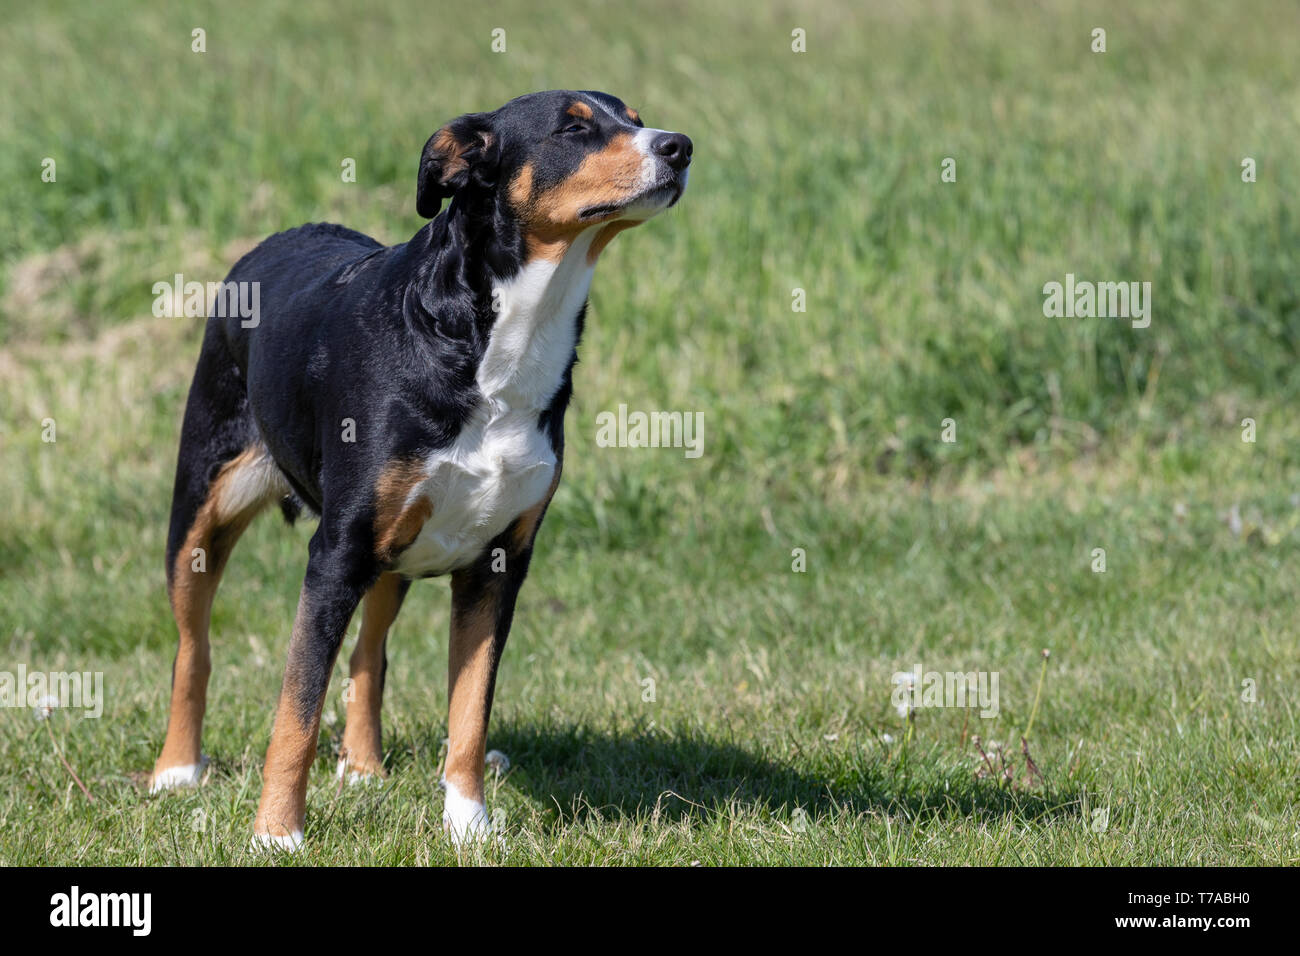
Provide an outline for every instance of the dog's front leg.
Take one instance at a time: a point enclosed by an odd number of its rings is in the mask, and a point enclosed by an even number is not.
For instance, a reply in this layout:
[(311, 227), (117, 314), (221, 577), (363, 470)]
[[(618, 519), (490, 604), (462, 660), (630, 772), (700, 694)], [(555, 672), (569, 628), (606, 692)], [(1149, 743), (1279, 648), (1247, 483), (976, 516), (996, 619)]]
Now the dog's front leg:
[(293, 630), (273, 732), (266, 759), (262, 794), (254, 826), (254, 840), (256, 844), (294, 849), (302, 842), (308, 775), (315, 756), (322, 709), (335, 659), (352, 615), (372, 576), (362, 562), (352, 560), (339, 549), (332, 550), (325, 544), (324, 523), (312, 539), (310, 557)]
[(487, 732), (498, 664), (507, 638), (517, 596), (526, 568), (527, 556), (511, 555), (510, 562), (516, 566), (496, 573), (485, 563), (452, 574), (452, 609), (449, 654), (449, 741), (444, 774), (445, 797), (444, 826), (457, 845), (486, 837), (491, 830), (485, 805), (484, 768)]
[(381, 575), (362, 600), (362, 621), (356, 646), (350, 661), (351, 692), (347, 697), (346, 723), (337, 771), (340, 780), (346, 777), (350, 782), (384, 777), (381, 726), (381, 707), (386, 668), (385, 646), (389, 629), (396, 617), (410, 584), (409, 580), (390, 572)]

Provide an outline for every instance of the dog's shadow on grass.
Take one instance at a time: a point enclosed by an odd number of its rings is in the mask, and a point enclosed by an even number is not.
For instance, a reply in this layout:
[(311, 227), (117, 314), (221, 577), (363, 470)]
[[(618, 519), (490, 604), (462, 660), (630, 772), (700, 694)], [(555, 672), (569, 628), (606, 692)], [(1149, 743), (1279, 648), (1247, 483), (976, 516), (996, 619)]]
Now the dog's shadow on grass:
[(603, 818), (650, 816), (670, 820), (701, 820), (713, 812), (728, 808), (789, 817), (799, 807), (814, 820), (829, 814), (880, 812), (989, 820), (1011, 816), (1022, 821), (1079, 816), (1079, 795), (1048, 786), (1014, 789), (989, 779), (976, 780), (973, 769), (946, 773), (932, 765), (904, 769), (874, 741), (866, 741), (867, 754), (817, 753), (797, 763), (825, 768), (824, 775), (754, 753), (737, 744), (705, 737), (643, 733), (616, 734), (578, 727), (537, 727), (524, 724), (506, 724), (492, 728), (491, 746), (507, 754), (512, 764), (507, 783), (556, 816), (559, 824), (575, 823), (596, 814)]

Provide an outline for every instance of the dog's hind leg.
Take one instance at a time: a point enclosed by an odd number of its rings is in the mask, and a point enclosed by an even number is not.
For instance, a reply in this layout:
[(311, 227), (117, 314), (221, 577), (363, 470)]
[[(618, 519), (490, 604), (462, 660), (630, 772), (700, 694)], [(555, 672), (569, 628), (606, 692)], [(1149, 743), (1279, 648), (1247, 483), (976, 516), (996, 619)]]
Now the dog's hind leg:
[(241, 375), (211, 325), (199, 360), (184, 419), (173, 498), (167, 553), (167, 588), (180, 639), (173, 667), (171, 704), (165, 741), (151, 778), (151, 792), (198, 783), (205, 762), (199, 745), (210, 669), (209, 622), (213, 599), (226, 562), (238, 538), (262, 506), (288, 493), (288, 486), (259, 440), (248, 409)]
[(400, 608), (411, 581), (395, 573), (383, 573), (365, 596), (359, 637), (350, 661), (350, 682), (347, 695), (347, 717), (337, 773), (341, 777), (347, 775), (351, 783), (369, 776), (383, 776), (381, 740), (381, 707), (386, 668), (385, 648), (388, 631)]

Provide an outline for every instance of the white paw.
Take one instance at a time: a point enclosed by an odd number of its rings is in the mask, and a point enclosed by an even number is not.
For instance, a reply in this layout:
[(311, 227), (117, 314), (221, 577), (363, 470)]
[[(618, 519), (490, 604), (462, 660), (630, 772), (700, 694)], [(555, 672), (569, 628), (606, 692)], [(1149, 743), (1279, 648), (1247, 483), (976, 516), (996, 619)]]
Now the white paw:
[(460, 794), (455, 785), (443, 779), (442, 784), (446, 792), (443, 820), (443, 826), (450, 836), (453, 843), (458, 847), (486, 841), (491, 833), (491, 827), (484, 804)]
[(154, 794), (167, 790), (176, 788), (197, 786), (200, 782), (205, 771), (210, 761), (206, 755), (201, 755), (200, 762), (196, 764), (173, 766), (155, 774), (150, 786), (149, 793)]
[(302, 846), (304, 839), (302, 831), (296, 830), (286, 835), (254, 834), (251, 841), (250, 848), (256, 851), (271, 850), (278, 850), (291, 853), (296, 851)]
[(349, 770), (346, 757), (340, 758), (336, 766), (335, 778), (340, 781), (346, 779), (349, 786), (360, 784), (373, 784), (377, 786), (382, 786), (386, 780), (380, 774), (366, 773), (355, 770)]

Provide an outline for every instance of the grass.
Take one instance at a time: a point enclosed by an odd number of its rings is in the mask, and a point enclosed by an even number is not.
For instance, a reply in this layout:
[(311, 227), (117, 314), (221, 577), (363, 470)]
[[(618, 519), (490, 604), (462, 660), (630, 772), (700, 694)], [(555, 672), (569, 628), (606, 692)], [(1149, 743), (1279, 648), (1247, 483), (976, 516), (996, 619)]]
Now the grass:
[[(1299, 861), (1296, 594), (1300, 385), (1299, 34), (1280, 28), (1286, 4), (900, 4), (567, 6), (563, 15), (518, 2), (490, 8), (397, 3), (219, 4), (181, 15), (114, 1), (88, 6), (54, 2), (11, 10), (0, 46), (0, 210), (0, 669), (103, 671), (103, 718), (0, 708), (0, 864), (282, 864), (246, 849), (310, 527), (260, 521), (236, 550), (216, 605), (206, 744), (214, 764), (203, 788), (150, 799), (138, 787), (161, 747), (174, 633), (162, 588), (164, 532), (179, 423), (202, 323), (151, 317), (152, 284), (174, 275), (217, 280), (251, 240), (306, 220), (338, 220), (394, 243), (415, 232), (414, 165), (426, 135), (450, 117), (541, 87), (605, 88), (697, 144), (690, 191), (671, 213), (615, 242), (601, 260), (570, 414), (565, 478), (545, 523), (503, 664), (489, 744), (512, 761), (489, 795), (506, 840), (460, 859), (509, 864), (1273, 864)], [(337, 790), (331, 775), (344, 712), (334, 683), (309, 799), (307, 864), (441, 864), (459, 859), (440, 831), (448, 596), (440, 581), (416, 584), (389, 641), (385, 786)], [(892, 674), (922, 668), (1000, 674), (1000, 715), (921, 708), (910, 729), (891, 704)], [(1153, 282), (1153, 324), (1043, 317), (1041, 287), (1065, 276)], [(705, 455), (598, 447), (595, 415), (618, 406), (702, 411)], [(1030, 741), (1041, 785), (982, 778), (972, 734), (1015, 753), (1035, 696), (1043, 647), (1052, 651)], [(87, 802), (54, 751), (49, 730), (95, 799)], [(1092, 27), (1108, 28), (1108, 53), (1089, 52)], [(939, 182), (942, 157), (957, 158), (958, 182)], [(1242, 157), (1258, 160), (1259, 182), (1241, 183)], [(807, 30), (808, 53), (789, 52), (792, 28)], [(190, 52), (193, 27), (207, 29), (207, 54)], [(340, 181), (342, 158), (357, 159), (358, 183)], [(57, 160), (57, 183), (40, 182), (42, 158)], [(957, 443), (939, 441), (942, 419), (957, 421)], [(494, 27), (506, 29), (507, 53), (490, 52)], [(807, 291), (807, 312), (791, 312), (793, 288)]]

